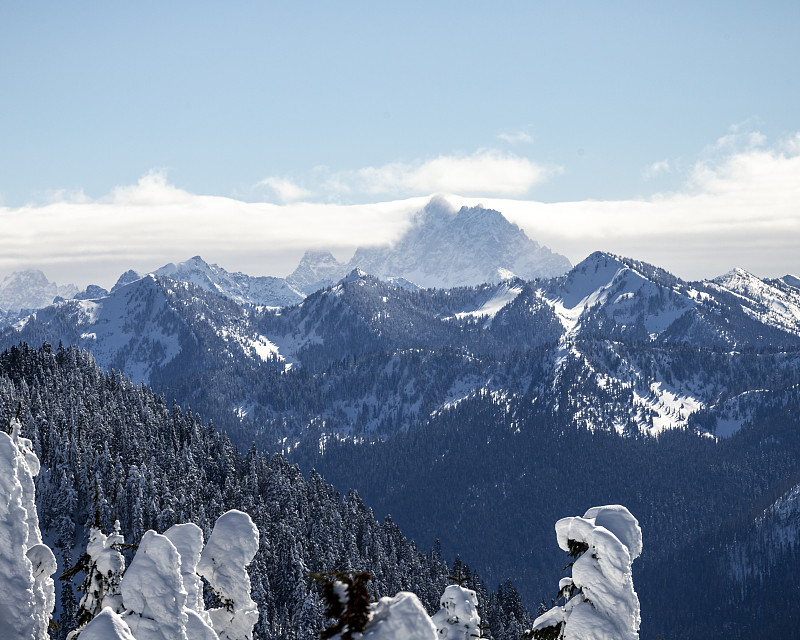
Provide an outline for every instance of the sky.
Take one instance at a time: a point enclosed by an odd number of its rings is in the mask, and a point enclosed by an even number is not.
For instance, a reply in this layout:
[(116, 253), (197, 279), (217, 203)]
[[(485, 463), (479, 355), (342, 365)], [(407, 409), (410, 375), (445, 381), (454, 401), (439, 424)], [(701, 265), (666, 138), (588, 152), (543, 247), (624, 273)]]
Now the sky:
[(478, 203), (497, 209), (533, 238), (576, 263), (598, 248), (650, 262), (689, 280), (716, 276), (738, 265), (764, 278), (800, 271), (800, 2), (791, 1), (622, 2), (506, 1), (412, 2), (175, 2), (0, 3), (0, 276), (25, 268), (41, 268), (52, 281), (109, 286), (129, 267), (144, 272), (197, 254), (226, 268), (258, 275), (287, 275), (307, 248), (326, 248), (346, 259), (358, 245), (392, 243), (432, 194), (442, 194), (455, 206)]

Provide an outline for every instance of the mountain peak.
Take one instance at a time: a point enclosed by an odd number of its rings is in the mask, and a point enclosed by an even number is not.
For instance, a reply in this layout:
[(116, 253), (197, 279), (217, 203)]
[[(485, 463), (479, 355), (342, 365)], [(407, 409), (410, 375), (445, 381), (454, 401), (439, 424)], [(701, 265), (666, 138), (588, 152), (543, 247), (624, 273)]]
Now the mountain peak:
[(492, 282), (516, 276), (529, 280), (541, 277), (550, 277), (564, 273), (571, 267), (568, 260), (533, 241), (515, 224), (511, 223), (498, 211), (480, 206), (462, 207), (456, 212), (443, 198), (434, 198), (415, 216), (409, 229), (393, 246), (359, 248), (348, 266), (359, 267), (380, 278), (400, 276), (426, 287), (446, 288)]
[(142, 275), (132, 269), (131, 269), (120, 275), (120, 276), (114, 286), (112, 287), (111, 292), (113, 292), (122, 287), (133, 282), (142, 278)]
[(335, 284), (347, 271), (347, 265), (338, 261), (329, 251), (321, 250), (307, 250), (304, 254), (296, 269), (287, 277), (287, 281), (293, 286), (307, 295), (327, 286)]
[(781, 279), (784, 283), (795, 288), (800, 289), (800, 279), (796, 276), (791, 274), (787, 274)]
[(356, 267), (349, 272), (340, 282), (344, 283), (345, 282), (366, 281), (370, 278), (369, 274), (360, 268)]
[(30, 269), (12, 273), (5, 277), (0, 284), (0, 308), (6, 311), (17, 312), (26, 309), (39, 309), (51, 304), (57, 296), (65, 299), (72, 298), (79, 290), (74, 284), (58, 285), (54, 282), (50, 282), (42, 271), (35, 269)]

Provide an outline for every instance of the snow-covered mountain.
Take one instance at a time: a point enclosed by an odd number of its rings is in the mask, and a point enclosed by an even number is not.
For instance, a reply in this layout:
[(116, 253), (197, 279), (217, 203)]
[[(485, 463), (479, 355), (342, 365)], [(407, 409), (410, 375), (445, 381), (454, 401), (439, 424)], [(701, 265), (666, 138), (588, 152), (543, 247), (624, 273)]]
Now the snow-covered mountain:
[(153, 272), (154, 275), (192, 284), (211, 292), (226, 296), (240, 303), (276, 307), (285, 306), (298, 303), (304, 298), (303, 294), (282, 278), (266, 276), (255, 277), (239, 272), (230, 273), (218, 265), (205, 262), (199, 255), (183, 262), (167, 264)]
[(13, 273), (5, 277), (0, 284), (0, 310), (15, 313), (26, 309), (30, 310), (42, 308), (52, 303), (57, 296), (64, 298), (71, 298), (78, 292), (78, 288), (73, 284), (59, 285), (54, 282), (50, 282), (41, 270), (26, 270)]
[(571, 267), (568, 260), (528, 238), (518, 226), (507, 221), (500, 212), (478, 206), (470, 208), (463, 207), (455, 213), (443, 200), (433, 199), (414, 219), (411, 227), (393, 247), (359, 248), (349, 263), (350, 268), (358, 267), (378, 277), (401, 276), (424, 287), (448, 288), (500, 281), (516, 276), (528, 280), (551, 277), (563, 274)]
[[(94, 300), (67, 300), (40, 310), (0, 332), (0, 349), (24, 343), (76, 344), (92, 352), (103, 369), (114, 368), (150, 382), (158, 392), (210, 417), (245, 449), (254, 441), (264, 450), (281, 451), (345, 487), (355, 484), (362, 495), (385, 495), (385, 511), (395, 514), (425, 513), (431, 530), (417, 530), (420, 539), (442, 535), (443, 544), (472, 537), (469, 548), (478, 549), (477, 535), (492, 541), (493, 559), (519, 568), (527, 585), (539, 560), (504, 537), (509, 531), (528, 546), (531, 525), (553, 501), (541, 487), (573, 486), (565, 501), (624, 493), (649, 515), (648, 530), (669, 550), (706, 542), (705, 513), (716, 509), (714, 527), (721, 526), (741, 501), (748, 509), (795, 471), (798, 450), (797, 401), (800, 382), (800, 330), (793, 320), (797, 291), (790, 278), (763, 280), (737, 270), (710, 281), (686, 282), (655, 266), (598, 251), (561, 276), (536, 280), (511, 279), (476, 286), (415, 290), (394, 286), (359, 269), (291, 306), (273, 309), (238, 302), (219, 291), (153, 274), (116, 287), (110, 295)], [(519, 530), (518, 520), (535, 493), (538, 501)], [(461, 516), (481, 524), (471, 534), (458, 524)], [(455, 486), (444, 500), (430, 486)], [(786, 519), (767, 525), (768, 542)], [(461, 496), (454, 511), (447, 511), (452, 496)], [(766, 557), (757, 545), (751, 555)], [(546, 538), (553, 536), (548, 515)], [(685, 589), (685, 576), (673, 580)]]
[(417, 285), (428, 288), (446, 288), (475, 285), (518, 277), (528, 280), (553, 277), (565, 273), (571, 266), (567, 259), (532, 240), (516, 225), (506, 220), (500, 212), (479, 206), (455, 211), (442, 199), (434, 198), (415, 216), (409, 230), (391, 247), (360, 247), (347, 263), (338, 262), (329, 252), (310, 251), (305, 254), (298, 267), (287, 279), (307, 294), (334, 283), (356, 268), (384, 280), (400, 277)]
[[(517, 398), (535, 388), (540, 401), (556, 403), (563, 421), (591, 430), (656, 434), (673, 428), (694, 428), (721, 436), (734, 434), (765, 403), (764, 389), (775, 390), (776, 371), (788, 382), (796, 377), (800, 339), (798, 291), (783, 280), (764, 281), (738, 270), (711, 281), (689, 283), (646, 263), (597, 251), (561, 277), (529, 281), (514, 279), (468, 287), (417, 290), (385, 282), (356, 268), (334, 285), (312, 293), (298, 304), (277, 309), (252, 308), (260, 280), (229, 272), (196, 258), (114, 289), (109, 296), (90, 301), (71, 300), (42, 310), (1, 334), (4, 345), (23, 341), (77, 344), (93, 351), (102, 366), (122, 369), (136, 379), (186, 381), (198, 371), (242, 367), (233, 377), (246, 375), (261, 366), (284, 372), (289, 365), (317, 376), (345, 361), (353, 365), (313, 381), (321, 401), (304, 401), (304, 409), (279, 427), (290, 431), (318, 418), (345, 436), (363, 430), (382, 437), (395, 429), (400, 415), (406, 425), (475, 394), (488, 393)], [(263, 410), (262, 420), (276, 419), (276, 386), (262, 389), (243, 378), (229, 379), (230, 397), (220, 404), (241, 417)], [(294, 376), (279, 381), (288, 398), (296, 395)]]
[(333, 285), (347, 273), (347, 263), (340, 263), (329, 251), (307, 250), (296, 268), (286, 279), (292, 286), (308, 295), (320, 289)]

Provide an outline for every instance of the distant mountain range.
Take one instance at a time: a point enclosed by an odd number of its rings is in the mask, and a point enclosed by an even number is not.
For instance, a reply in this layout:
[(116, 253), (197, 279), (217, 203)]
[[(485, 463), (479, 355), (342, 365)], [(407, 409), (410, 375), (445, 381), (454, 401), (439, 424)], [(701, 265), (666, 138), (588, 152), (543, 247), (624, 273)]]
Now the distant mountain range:
[[(255, 441), (262, 450), (283, 453), (306, 469), (315, 468), (341, 489), (355, 487), (378, 513), (390, 512), (409, 535), (427, 545), (439, 537), (445, 551), (461, 553), (491, 581), (512, 576), (531, 605), (551, 595), (552, 572), (561, 560), (552, 540), (552, 521), (595, 504), (624, 503), (641, 520), (646, 540), (638, 579), (649, 636), (682, 637), (676, 630), (719, 606), (734, 610), (745, 593), (751, 601), (784, 603), (800, 567), (785, 531), (796, 532), (800, 445), (800, 282), (795, 276), (764, 280), (738, 268), (711, 280), (687, 282), (654, 265), (598, 251), (561, 275), (512, 277), (521, 263), (464, 244), (460, 254), (486, 257), (498, 277), (489, 282), (445, 288), (430, 286), (429, 268), (397, 274), (393, 267), (420, 248), (399, 242), (392, 252), (356, 252), (382, 273), (377, 276), (356, 266), (334, 281), (342, 265), (326, 253), (308, 254), (293, 275), (283, 281), (232, 274), (197, 257), (147, 275), (124, 273), (111, 292), (92, 299), (66, 299), (10, 321), (0, 332), (0, 349), (18, 344), (75, 344), (91, 352), (102, 369), (120, 371), (212, 419), (244, 449)], [(420, 234), (482, 220), (519, 237), (490, 211), (466, 209), (445, 215), (433, 202), (408, 232)], [(713, 573), (727, 586), (686, 604), (687, 619), (677, 621), (667, 604)], [(430, 264), (452, 259), (457, 242)], [(443, 280), (454, 275), (442, 268), (435, 275)], [(267, 304), (276, 295), (285, 296), (286, 303)], [(731, 631), (711, 615), (721, 634)], [(701, 600), (705, 610), (691, 613)]]
[[(292, 274), (286, 278), (266, 276), (252, 276), (239, 272), (232, 273), (197, 256), (180, 263), (170, 263), (150, 273), (157, 276), (188, 283), (232, 299), (240, 303), (274, 307), (291, 306), (317, 290), (333, 285), (357, 267), (395, 286), (406, 288), (432, 287), (447, 288), (501, 281), (515, 277), (530, 279), (559, 275), (571, 268), (568, 260), (531, 240), (515, 225), (509, 222), (497, 211), (476, 207), (454, 211), (442, 199), (433, 199), (413, 220), (411, 226), (400, 240), (391, 247), (361, 247), (347, 264), (339, 262), (327, 251), (307, 251)], [(52, 303), (55, 298), (97, 299), (109, 292), (93, 284), (80, 293), (75, 285), (58, 285), (49, 281), (40, 270), (11, 273), (0, 285), (0, 312), (8, 318), (21, 311), (40, 309)], [(112, 290), (144, 276), (131, 269), (121, 276)]]

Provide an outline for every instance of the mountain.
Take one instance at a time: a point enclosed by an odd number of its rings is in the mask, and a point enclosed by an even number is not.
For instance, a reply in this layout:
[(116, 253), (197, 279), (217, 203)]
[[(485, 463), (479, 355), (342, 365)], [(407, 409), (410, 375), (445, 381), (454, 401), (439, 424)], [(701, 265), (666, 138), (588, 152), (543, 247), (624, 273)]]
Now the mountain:
[(495, 282), (516, 277), (528, 280), (553, 277), (564, 273), (571, 267), (568, 260), (528, 238), (518, 226), (507, 221), (500, 212), (478, 206), (454, 211), (444, 199), (434, 198), (413, 218), (411, 226), (395, 244), (389, 247), (360, 247), (348, 263), (339, 263), (329, 252), (307, 252), (298, 267), (287, 279), (307, 294), (332, 284), (357, 267), (381, 279), (399, 277), (425, 288), (449, 288)]
[[(426, 553), (405, 537), (389, 517), (379, 523), (354, 491), (342, 496), (313, 471), (307, 479), (281, 456), (266, 456), (252, 447), (245, 453), (236, 450), (228, 438), (199, 417), (119, 374), (105, 374), (87, 353), (72, 348), (32, 350), (25, 346), (0, 353), (0, 407), (21, 407), (22, 434), (33, 441), (43, 468), (35, 480), (39, 524), (58, 558), (59, 574), (76, 563), (87, 543), (87, 521), (110, 532), (116, 519), (129, 546), (137, 546), (147, 528), (162, 532), (177, 523), (195, 522), (207, 540), (217, 516), (231, 508), (246, 511), (258, 527), (261, 545), (248, 569), (248, 587), (260, 610), (253, 640), (317, 639), (326, 622), (325, 608), (310, 573), (354, 569), (371, 573), (369, 589), (380, 597), (406, 590), (416, 593), (430, 614), (438, 609), (441, 595), (457, 563), (446, 563), (436, 545)], [(492, 624), (496, 640), (515, 640), (532, 621), (513, 587), (490, 593), (476, 572), (457, 561), (469, 588), (476, 590), (483, 618)], [(57, 581), (59, 604), (51, 631), (53, 639), (63, 639), (75, 625), (78, 579)]]
[(23, 310), (30, 310), (42, 308), (52, 303), (57, 296), (64, 298), (71, 298), (79, 291), (74, 284), (59, 285), (48, 280), (44, 273), (38, 270), (26, 270), (13, 273), (5, 277), (0, 284), (0, 310), (16, 313)]
[(279, 307), (299, 303), (305, 296), (284, 279), (266, 276), (255, 277), (239, 272), (231, 273), (215, 264), (206, 263), (199, 255), (188, 260), (177, 264), (170, 263), (154, 271), (154, 275), (192, 284), (204, 289), (230, 298), (242, 304), (252, 304), (262, 306)]
[(331, 286), (343, 277), (347, 271), (347, 264), (339, 262), (329, 251), (307, 250), (304, 254), (298, 266), (286, 279), (289, 284), (305, 294), (308, 295), (320, 289)]
[[(91, 350), (103, 368), (115, 367), (149, 381), (157, 391), (213, 419), (243, 450), (255, 442), (261, 450), (281, 452), (304, 469), (315, 468), (337, 486), (354, 486), (379, 514), (389, 513), (417, 540), (431, 545), (438, 537), (444, 550), (483, 568), (491, 582), (512, 577), (529, 605), (552, 596), (553, 573), (564, 565), (552, 540), (552, 522), (596, 504), (625, 504), (639, 518), (645, 532), (645, 552), (634, 580), (642, 585), (643, 612), (653, 638), (678, 628), (662, 598), (667, 574), (677, 591), (690, 592), (709, 564), (692, 560), (710, 539), (721, 550), (733, 520), (739, 524), (780, 496), (800, 469), (800, 427), (796, 407), (800, 377), (800, 332), (791, 321), (795, 290), (786, 280), (761, 280), (738, 270), (710, 281), (686, 282), (654, 265), (598, 251), (560, 277), (527, 281), (520, 279), (446, 289), (404, 290), (358, 269), (293, 306), (271, 309), (245, 304), (188, 283), (151, 275), (121, 287), (98, 301), (61, 301), (0, 332), (0, 346), (65, 342)], [(766, 593), (755, 578), (745, 587), (757, 598)], [(727, 586), (712, 596), (717, 604), (732, 597)], [(762, 556), (765, 543), (756, 541), (752, 555)], [(697, 604), (689, 600), (685, 610), (698, 617)]]
[(568, 260), (528, 238), (518, 226), (507, 221), (500, 212), (479, 206), (452, 211), (445, 201), (434, 198), (414, 219), (411, 226), (399, 241), (391, 247), (365, 248), (358, 249), (349, 264), (379, 277), (401, 276), (424, 287), (450, 288), (503, 280), (516, 276), (527, 280), (552, 277), (566, 272), (571, 266)]

